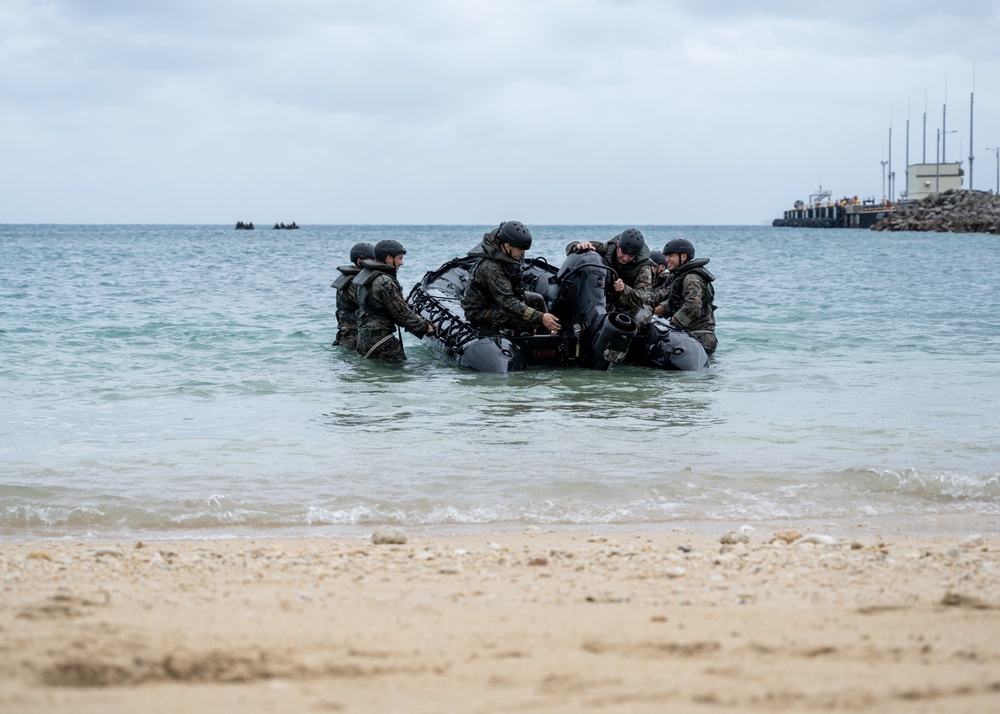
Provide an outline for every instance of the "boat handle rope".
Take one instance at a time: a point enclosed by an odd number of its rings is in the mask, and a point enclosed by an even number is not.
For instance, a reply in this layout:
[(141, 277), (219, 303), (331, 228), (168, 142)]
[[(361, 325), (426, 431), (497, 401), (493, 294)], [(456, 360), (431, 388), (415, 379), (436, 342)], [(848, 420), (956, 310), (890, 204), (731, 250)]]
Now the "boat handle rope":
[(465, 343), (479, 338), (480, 336), (474, 329), (464, 324), (459, 317), (431, 300), (429, 295), (417, 286), (410, 294), (411, 309), (420, 313), (435, 325), (435, 334), (444, 341), (450, 343), (449, 347), (458, 347)]

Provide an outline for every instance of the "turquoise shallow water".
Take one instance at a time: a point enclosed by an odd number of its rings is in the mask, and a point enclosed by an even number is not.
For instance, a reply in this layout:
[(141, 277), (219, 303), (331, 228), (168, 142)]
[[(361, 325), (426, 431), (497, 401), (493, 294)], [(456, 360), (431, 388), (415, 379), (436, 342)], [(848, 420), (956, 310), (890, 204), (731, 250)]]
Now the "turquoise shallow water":
[[(636, 527), (694, 521), (866, 521), (889, 518), (919, 524), (951, 519), (996, 522), (1000, 514), (1000, 245), (995, 236), (778, 229), (767, 227), (640, 227), (655, 247), (676, 236), (690, 238), (717, 276), (719, 350), (709, 371), (689, 375), (623, 367), (607, 373), (555, 368), (502, 377), (459, 372), (405, 336), (409, 362), (403, 367), (366, 363), (329, 345), (335, 332), (333, 278), (353, 242), (395, 237), (409, 249), (400, 277), (406, 292), (424, 272), (476, 245), (486, 226), (308, 226), (296, 231), (235, 231), (229, 226), (0, 226), (0, 537), (340, 533), (386, 522), (437, 528), (524, 525), (601, 525)], [(626, 226), (533, 226), (534, 254), (558, 263), (569, 240), (609, 238)]]

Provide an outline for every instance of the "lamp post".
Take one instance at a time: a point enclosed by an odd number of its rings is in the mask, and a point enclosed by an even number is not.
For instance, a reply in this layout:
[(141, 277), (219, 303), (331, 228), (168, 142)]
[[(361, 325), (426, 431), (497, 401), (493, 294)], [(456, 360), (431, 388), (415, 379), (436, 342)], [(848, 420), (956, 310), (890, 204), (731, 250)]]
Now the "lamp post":
[(996, 156), (997, 170), (997, 187), (996, 191), (999, 196), (1000, 194), (1000, 146), (994, 148), (986, 148), (987, 151), (994, 151)]

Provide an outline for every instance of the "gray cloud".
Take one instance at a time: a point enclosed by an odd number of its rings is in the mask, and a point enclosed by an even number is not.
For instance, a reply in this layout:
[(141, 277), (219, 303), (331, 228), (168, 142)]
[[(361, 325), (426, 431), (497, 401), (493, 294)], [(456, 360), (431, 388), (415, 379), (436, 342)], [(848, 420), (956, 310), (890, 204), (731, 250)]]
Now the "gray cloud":
[[(292, 217), (302, 222), (491, 222), (495, 213), (540, 222), (761, 222), (808, 193), (819, 180), (842, 194), (878, 194), (888, 126), (893, 116), (895, 169), (901, 176), (905, 120), (920, 124), (926, 91), (932, 131), (938, 127), (947, 80), (950, 127), (967, 131), (973, 60), (977, 76), (977, 136), (996, 144), (988, 133), (1000, 117), (1000, 100), (991, 92), (1000, 64), (996, 49), (997, 11), (985, 1), (939, 6), (935, 3), (840, 4), (836, 13), (819, 14), (796, 3), (715, 3), (587, 0), (538, 2), (380, 1), (368, 3), (290, 2), (0, 2), (0, 86), (0, 148), (14, 169), (0, 175), (0, 189), (16, 199), (0, 210), (0, 221), (109, 221), (227, 222), (235, 217)], [(962, 133), (948, 139), (956, 160)]]

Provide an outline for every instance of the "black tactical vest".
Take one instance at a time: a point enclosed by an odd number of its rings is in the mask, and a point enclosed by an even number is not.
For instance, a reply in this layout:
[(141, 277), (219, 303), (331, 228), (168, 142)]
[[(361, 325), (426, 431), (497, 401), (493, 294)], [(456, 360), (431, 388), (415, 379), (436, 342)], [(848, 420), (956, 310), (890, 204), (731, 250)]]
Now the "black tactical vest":
[(393, 321), (390, 314), (379, 301), (371, 298), (371, 287), (375, 279), (380, 275), (388, 275), (395, 281), (395, 269), (385, 264), (380, 264), (370, 260), (362, 261), (363, 267), (354, 278), (355, 294), (358, 305), (357, 319), (359, 323), (366, 315), (377, 315)]
[(689, 274), (695, 274), (701, 277), (705, 283), (705, 291), (700, 315), (701, 319), (708, 317), (715, 310), (714, 299), (715, 294), (713, 283), (715, 279), (711, 272), (703, 266), (707, 265), (708, 259), (699, 259), (695, 261), (690, 261), (676, 271), (670, 283), (670, 292), (667, 299), (667, 315), (674, 315), (683, 305), (685, 300), (683, 286), (684, 277)]
[(331, 285), (331, 287), (339, 291), (347, 287), (350, 283), (353, 277), (360, 273), (361, 268), (353, 265), (347, 265), (343, 266), (338, 266), (337, 269), (341, 274), (335, 280)]
[(633, 287), (641, 267), (652, 264), (648, 258), (637, 258), (626, 264), (622, 265), (617, 264), (615, 260), (618, 244), (618, 240), (613, 240), (608, 243), (603, 256), (606, 263), (614, 269), (618, 276), (628, 287)]

